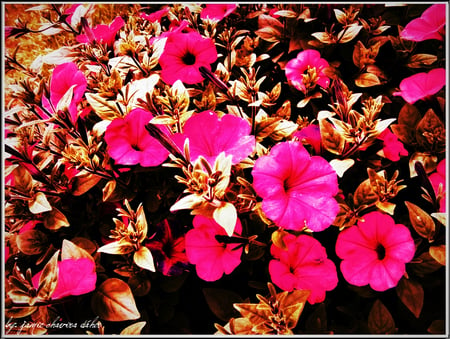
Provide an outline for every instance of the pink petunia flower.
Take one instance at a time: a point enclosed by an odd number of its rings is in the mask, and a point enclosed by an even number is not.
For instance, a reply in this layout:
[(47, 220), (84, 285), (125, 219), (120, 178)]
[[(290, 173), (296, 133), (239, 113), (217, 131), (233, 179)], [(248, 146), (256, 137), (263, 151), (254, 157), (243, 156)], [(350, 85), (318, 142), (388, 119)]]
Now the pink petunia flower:
[(282, 238), (288, 249), (282, 249), (272, 244), (271, 249), (271, 253), (274, 259), (269, 262), (269, 272), (273, 283), (285, 291), (291, 291), (295, 289), (302, 290), (310, 290), (311, 293), (308, 298), (310, 304), (318, 303), (324, 301), (326, 292), (332, 290), (337, 286), (338, 280), (335, 263), (327, 258), (326, 250), (319, 242), (311, 236), (305, 235), (296, 236), (289, 234)]
[(382, 152), (384, 157), (390, 160), (395, 162), (400, 160), (400, 156), (408, 156), (408, 151), (404, 147), (403, 142), (399, 141), (398, 137), (387, 128), (377, 138), (383, 141), (383, 147)]
[(181, 274), (187, 267), (188, 261), (185, 251), (185, 235), (174, 236), (172, 228), (168, 221), (165, 220), (157, 225), (157, 231), (154, 237), (152, 237), (151, 241), (145, 245), (150, 250), (154, 257), (155, 262), (157, 265), (157, 269), (161, 271), (163, 275), (169, 276)]
[(296, 58), (291, 60), (286, 64), (285, 71), (288, 81), (296, 88), (304, 93), (306, 93), (310, 88), (314, 88), (316, 84), (326, 89), (330, 84), (330, 80), (323, 71), (324, 68), (329, 66), (329, 63), (324, 59), (320, 57), (320, 54), (317, 50), (309, 49), (299, 52)]
[(166, 6), (167, 7), (162, 8), (162, 9), (149, 14), (145, 13), (140, 13), (140, 17), (145, 19), (151, 22), (160, 22), (163, 16), (164, 16), (169, 12), (170, 8)]
[(297, 138), (304, 143), (306, 143), (312, 146), (316, 155), (321, 155), (324, 150), (319, 126), (315, 125), (308, 125), (308, 126), (294, 133), (293, 136)]
[(444, 159), (439, 162), (439, 163), (436, 169), (436, 172), (432, 173), (429, 177), (429, 179), (433, 187), (435, 194), (438, 195), (439, 193), (439, 186), (442, 185), (442, 188), (441, 195), (439, 198), (439, 212), (445, 213), (446, 211), (446, 166), (445, 159)]
[(52, 113), (55, 113), (59, 102), (71, 87), (73, 86), (73, 95), (72, 100), (68, 108), (71, 120), (74, 124), (78, 117), (78, 111), (77, 106), (81, 101), (87, 87), (87, 81), (82, 71), (80, 71), (75, 63), (70, 62), (57, 65), (53, 71), (50, 83), (50, 100), (44, 96), (42, 98), (42, 106)]
[(219, 3), (221, 4), (206, 4), (204, 8), (202, 10), (200, 14), (200, 18), (203, 19), (211, 19), (220, 21), (221, 20), (229, 15), (237, 8), (237, 4), (225, 4)]
[(255, 137), (250, 134), (251, 127), (247, 120), (227, 114), (219, 118), (215, 112), (211, 111), (206, 111), (192, 115), (186, 122), (184, 126), (184, 132), (172, 135), (173, 140), (181, 150), (187, 137), (189, 142), (191, 161), (194, 162), (201, 154), (210, 164), (214, 164), (216, 158), (221, 152), (225, 152), (225, 156), (232, 155), (232, 164), (237, 164), (254, 151), (255, 147)]
[[(58, 262), (58, 279), (56, 288), (52, 295), (52, 299), (58, 299), (70, 296), (76, 296), (88, 293), (95, 289), (97, 277), (95, 269), (95, 265), (94, 261), (87, 258), (81, 258), (79, 259), (67, 259)], [(33, 286), (37, 289), (39, 285), (39, 281), (42, 271), (32, 277)]]
[(161, 76), (164, 82), (171, 85), (177, 80), (181, 80), (185, 84), (194, 84), (202, 82), (204, 79), (199, 70), (200, 67), (202, 66), (210, 70), (211, 68), (210, 64), (216, 61), (217, 57), (217, 51), (214, 42), (211, 38), (206, 38), (197, 32), (191, 32), (187, 33), (172, 33), (168, 35), (163, 52), (159, 60), (160, 65), (162, 69)]
[[(221, 278), (225, 274), (229, 274), (233, 272), (236, 267), (240, 264), (241, 260), (242, 248), (236, 248), (238, 244), (226, 244), (218, 240), (216, 236), (223, 236), (228, 238), (225, 229), (215, 222), (214, 219), (205, 217), (201, 215), (196, 215), (193, 220), (193, 224), (194, 228), (188, 231), (186, 235), (186, 254), (190, 263), (196, 265), (196, 271), (198, 276), (205, 281), (215, 281)], [(240, 235), (242, 228), (241, 221), (238, 219), (234, 230), (235, 234)]]
[(152, 137), (144, 127), (153, 117), (151, 113), (141, 108), (137, 108), (130, 111), (125, 117), (114, 119), (108, 126), (105, 132), (105, 139), (108, 146), (107, 148), (110, 155), (119, 165), (135, 165), (139, 164), (144, 167), (157, 166), (164, 162), (168, 155), (168, 151), (161, 145), (159, 141)]
[(404, 100), (410, 104), (414, 104), (417, 100), (425, 99), (429, 96), (436, 94), (446, 83), (446, 72), (444, 68), (436, 68), (438, 69), (433, 69), (427, 73), (425, 72), (418, 73), (411, 76), (402, 80), (400, 84), (400, 92), (394, 92), (393, 95), (396, 96), (401, 96)]
[(383, 291), (395, 287), (405, 272), (405, 264), (412, 260), (415, 253), (415, 246), (414, 241), (408, 228), (401, 224), (395, 224), (394, 219), (388, 215), (378, 211), (374, 211), (364, 215), (363, 220), (359, 220), (357, 225), (353, 226), (342, 231), (338, 236), (336, 243), (336, 253), (342, 260), (340, 267), (344, 278), (351, 284), (357, 286), (364, 286), (369, 284), (371, 288), (377, 291)]
[(76, 37), (76, 40), (81, 43), (92, 43), (94, 40), (101, 44), (106, 44), (110, 47), (112, 47), (114, 43), (117, 32), (122, 28), (125, 24), (124, 20), (118, 15), (109, 25), (105, 25), (101, 24), (91, 29), (92, 35), (94, 36), (90, 36), (90, 34), (81, 34)]
[(291, 230), (301, 230), (306, 226), (313, 231), (321, 231), (329, 227), (334, 220), (339, 210), (338, 202), (333, 198), (338, 192), (337, 174), (330, 164), (323, 158), (319, 156), (311, 156), (300, 142), (291, 141), (279, 143), (273, 147), (268, 155), (262, 156), (256, 160), (252, 173), (253, 179), (253, 186), (256, 192), (262, 199), (262, 209), (266, 216), (283, 228)]
[(447, 12), (445, 4), (435, 4), (427, 8), (420, 17), (413, 20), (407, 24), (400, 34), (400, 37), (407, 40), (416, 41), (422, 41), (432, 39), (436, 39), (442, 41), (444, 40), (446, 19), (446, 14)]

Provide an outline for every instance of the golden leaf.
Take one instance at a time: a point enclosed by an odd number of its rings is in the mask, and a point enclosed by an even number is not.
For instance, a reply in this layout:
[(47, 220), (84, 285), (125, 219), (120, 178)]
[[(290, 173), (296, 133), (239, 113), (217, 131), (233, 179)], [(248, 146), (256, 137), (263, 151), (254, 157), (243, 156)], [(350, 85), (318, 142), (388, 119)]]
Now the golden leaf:
[(146, 321), (142, 321), (130, 325), (123, 329), (120, 333), (120, 335), (137, 335), (141, 334), (142, 329), (145, 327), (146, 323)]
[(34, 214), (38, 214), (50, 211), (52, 210), (52, 207), (48, 201), (44, 193), (42, 192), (37, 192), (31, 201), (28, 202), (29, 210)]
[(443, 245), (431, 246), (430, 245), (429, 252), (430, 254), (432, 258), (433, 258), (439, 263), (443, 266), (446, 266), (446, 246), (444, 243)]
[(36, 255), (44, 252), (49, 243), (48, 244), (48, 239), (45, 233), (35, 229), (31, 229), (25, 231), (18, 234), (16, 238), (16, 243), (19, 250), (23, 253), (27, 255)]
[(90, 260), (94, 263), (94, 260), (92, 256), (84, 249), (80, 247), (71, 241), (66, 239), (63, 239), (61, 251), (61, 260), (74, 259), (78, 259), (85, 258)]
[(228, 236), (232, 236), (236, 225), (237, 219), (237, 212), (235, 207), (232, 203), (226, 202), (221, 202), (220, 206), (215, 208), (213, 213), (213, 217), (216, 222), (223, 228), (224, 228)]
[(435, 224), (431, 216), (426, 212), (418, 206), (410, 202), (406, 201), (404, 202), (407, 207), (409, 212), (409, 216), (411, 223), (415, 230), (421, 237), (426, 238), (430, 242), (432, 242), (435, 234)]
[(67, 227), (71, 226), (64, 214), (56, 208), (54, 206), (51, 211), (43, 213), (44, 218), (43, 219), (44, 226), (48, 229), (53, 230), (57, 230), (61, 228), (62, 227)]
[(133, 259), (135, 264), (140, 267), (144, 269), (148, 270), (152, 272), (155, 272), (155, 267), (153, 257), (150, 251), (147, 247), (143, 246), (141, 246), (138, 251), (134, 252)]
[(56, 288), (58, 279), (58, 262), (59, 250), (57, 250), (47, 264), (45, 265), (39, 280), (39, 287), (37, 292), (37, 296), (42, 300), (50, 300), (51, 296)]
[(355, 80), (355, 82), (356, 86), (361, 87), (370, 87), (374, 86), (379, 85), (381, 84), (380, 80), (377, 75), (376, 75), (372, 73), (361, 73)]

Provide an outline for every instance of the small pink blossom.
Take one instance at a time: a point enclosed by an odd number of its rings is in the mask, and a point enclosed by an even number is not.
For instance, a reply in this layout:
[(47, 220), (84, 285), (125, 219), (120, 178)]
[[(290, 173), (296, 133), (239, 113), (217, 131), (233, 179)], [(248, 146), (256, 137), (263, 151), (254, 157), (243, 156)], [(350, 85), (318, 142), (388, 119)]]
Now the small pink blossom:
[(294, 137), (298, 138), (301, 142), (306, 143), (312, 146), (316, 155), (321, 155), (324, 150), (319, 126), (315, 125), (307, 125), (309, 126), (305, 127), (298, 131), (293, 134)]
[(74, 86), (73, 91), (73, 96), (69, 108), (70, 117), (72, 122), (75, 123), (78, 117), (78, 112), (77, 105), (81, 102), (87, 87), (87, 81), (82, 71), (80, 71), (75, 63), (71, 62), (58, 65), (53, 71), (50, 83), (50, 100), (44, 96), (42, 98), (42, 104), (50, 113), (54, 113), (57, 107), (59, 102), (71, 87)]
[(344, 278), (351, 284), (357, 286), (364, 286), (369, 284), (371, 288), (377, 291), (383, 291), (395, 287), (405, 272), (405, 264), (412, 260), (415, 253), (415, 246), (414, 241), (408, 228), (401, 224), (396, 224), (393, 218), (376, 210), (363, 216), (363, 220), (359, 220), (357, 225), (349, 227), (341, 232), (338, 236), (336, 243), (336, 253), (342, 260), (340, 267)]
[(161, 74), (162, 80), (171, 86), (176, 80), (180, 80), (184, 83), (189, 84), (201, 83), (204, 79), (198, 68), (202, 66), (210, 70), (211, 68), (211, 63), (215, 62), (217, 58), (217, 51), (214, 42), (211, 38), (206, 38), (197, 32), (190, 32), (186, 33), (172, 33), (168, 35), (163, 52), (159, 60), (160, 65), (162, 69)]
[(400, 37), (407, 40), (416, 41), (422, 41), (432, 39), (443, 41), (444, 40), (447, 8), (445, 4), (433, 4), (423, 12), (421, 16), (409, 22), (401, 32)]
[(94, 40), (101, 44), (106, 44), (110, 47), (112, 47), (117, 33), (125, 24), (124, 20), (118, 15), (109, 25), (105, 25), (101, 24), (91, 29), (93, 37), (88, 36), (88, 34), (81, 34), (76, 37), (77, 41), (81, 43), (92, 43)]
[[(190, 263), (196, 265), (196, 271), (198, 276), (205, 281), (215, 281), (220, 279), (223, 275), (232, 273), (237, 266), (241, 263), (242, 248), (236, 248), (239, 244), (228, 243), (228, 244), (219, 241), (216, 236), (221, 236), (228, 237), (225, 229), (215, 222), (214, 219), (205, 217), (201, 215), (195, 215), (193, 222), (194, 228), (188, 231), (186, 235), (186, 254)], [(240, 235), (242, 231), (242, 225), (238, 218), (234, 230), (235, 234)]]
[(410, 104), (414, 104), (418, 100), (424, 99), (435, 94), (445, 86), (446, 82), (446, 70), (443, 68), (436, 68), (438, 69), (433, 69), (427, 73), (425, 72), (418, 73), (411, 76), (402, 80), (400, 84), (400, 92), (394, 92), (393, 95), (396, 96), (401, 96), (404, 100)]
[(247, 120), (232, 115), (226, 114), (219, 118), (215, 112), (211, 111), (206, 111), (192, 115), (186, 122), (184, 126), (184, 132), (171, 135), (174, 141), (181, 150), (187, 137), (189, 142), (191, 161), (194, 162), (201, 154), (210, 164), (214, 164), (216, 158), (221, 152), (225, 152), (225, 156), (232, 155), (232, 164), (237, 164), (253, 152), (255, 148), (255, 137), (250, 134), (251, 127)]
[(408, 156), (408, 151), (404, 147), (403, 142), (399, 141), (398, 137), (387, 128), (377, 138), (383, 141), (383, 147), (382, 152), (385, 157), (390, 160), (395, 162), (400, 160), (400, 156)]
[(221, 20), (229, 15), (237, 8), (237, 4), (229, 4), (221, 3), (219, 4), (207, 4), (206, 3), (205, 8), (203, 8), (200, 14), (200, 18), (203, 19), (211, 19), (220, 21)]
[(339, 210), (339, 206), (334, 197), (338, 192), (337, 174), (329, 163), (323, 158), (319, 156), (311, 156), (300, 142), (289, 141), (280, 143), (272, 147), (269, 154), (261, 157), (256, 160), (252, 173), (253, 179), (253, 186), (256, 192), (262, 199), (262, 209), (266, 216), (283, 228), (291, 230), (302, 230), (305, 226), (314, 231), (321, 231), (329, 227), (334, 220)]
[[(95, 268), (95, 264), (93, 260), (86, 258), (81, 258), (79, 259), (68, 259), (58, 262), (58, 279), (56, 288), (52, 295), (52, 299), (58, 299), (70, 296), (76, 296), (88, 293), (95, 290), (97, 277)], [(39, 287), (39, 281), (42, 271), (36, 274), (32, 279), (33, 284), (35, 288)]]
[(316, 84), (324, 88), (329, 88), (330, 80), (322, 70), (330, 65), (326, 60), (320, 57), (320, 54), (317, 50), (310, 49), (299, 52), (296, 58), (291, 60), (286, 64), (285, 71), (288, 81), (296, 88), (304, 93), (308, 92), (304, 80), (307, 75), (308, 70), (315, 71), (317, 78), (314, 84), (310, 84), (307, 86), (313, 86)]
[(169, 7), (165, 7), (162, 9), (149, 14), (145, 13), (140, 13), (140, 17), (145, 19), (151, 22), (160, 22), (163, 16), (164, 16), (169, 12), (170, 8)]
[(290, 233), (282, 238), (287, 248), (288, 249), (282, 249), (272, 244), (271, 249), (271, 253), (274, 259), (269, 262), (269, 270), (272, 282), (285, 291), (300, 290), (308, 290), (312, 291), (308, 298), (309, 304), (319, 303), (325, 300), (326, 291), (331, 291), (337, 286), (338, 280), (335, 263), (327, 258), (326, 249), (321, 245), (319, 241), (308, 235), (295, 236)]
[(135, 165), (139, 164), (144, 167), (157, 166), (164, 162), (168, 156), (168, 151), (161, 145), (159, 141), (152, 137), (144, 127), (153, 117), (152, 113), (140, 108), (136, 108), (129, 112), (125, 117), (114, 119), (108, 126), (105, 132), (105, 138), (107, 145), (107, 149), (111, 157), (115, 160), (117, 164), (124, 165)]
[(439, 162), (439, 163), (436, 169), (436, 172), (432, 173), (429, 177), (429, 179), (433, 187), (435, 194), (438, 195), (439, 193), (439, 188), (441, 184), (442, 186), (441, 196), (439, 198), (439, 212), (445, 213), (446, 211), (446, 164), (445, 159), (444, 159)]

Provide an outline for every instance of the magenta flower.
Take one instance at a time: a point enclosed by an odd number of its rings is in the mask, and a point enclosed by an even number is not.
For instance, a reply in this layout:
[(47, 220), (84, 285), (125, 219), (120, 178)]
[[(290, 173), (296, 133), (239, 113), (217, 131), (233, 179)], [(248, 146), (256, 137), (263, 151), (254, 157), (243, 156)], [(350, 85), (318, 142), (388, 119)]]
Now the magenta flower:
[(203, 19), (211, 19), (220, 21), (221, 20), (229, 15), (237, 8), (237, 4), (225, 4), (219, 3), (221, 4), (206, 4), (205, 8), (203, 8), (200, 14), (200, 18)]
[(312, 146), (316, 155), (321, 155), (324, 150), (319, 126), (315, 125), (308, 125), (308, 126), (294, 133), (293, 136), (297, 138), (304, 143), (306, 143)]
[(213, 40), (209, 38), (204, 37), (197, 32), (190, 32), (188, 33), (171, 33), (167, 38), (164, 50), (159, 60), (160, 65), (162, 69), (161, 76), (164, 82), (171, 85), (177, 80), (181, 80), (185, 84), (195, 84), (205, 80), (198, 69), (202, 66), (210, 70), (210, 64), (216, 61), (217, 57), (217, 51)]
[[(193, 224), (194, 228), (188, 231), (186, 235), (186, 254), (190, 263), (196, 265), (196, 271), (198, 276), (205, 281), (215, 281), (221, 278), (225, 274), (230, 274), (240, 264), (241, 260), (242, 248), (236, 248), (240, 244), (226, 244), (218, 240), (216, 236), (223, 236), (228, 238), (225, 229), (215, 222), (214, 219), (205, 217), (201, 215), (196, 215), (193, 220)], [(238, 219), (234, 230), (235, 234), (240, 235), (242, 228), (240, 220)]]
[(338, 236), (336, 243), (336, 254), (343, 260), (340, 266), (343, 276), (350, 284), (358, 286), (364, 286), (369, 284), (371, 288), (377, 291), (383, 291), (395, 287), (405, 272), (405, 264), (412, 260), (415, 253), (415, 246), (414, 241), (408, 228), (401, 224), (395, 224), (393, 218), (378, 211), (374, 211), (364, 215), (363, 220), (359, 220), (357, 225), (353, 226), (342, 231)]
[(382, 152), (384, 156), (388, 159), (392, 161), (399, 161), (401, 156), (408, 156), (408, 151), (404, 148), (403, 143), (399, 141), (398, 137), (387, 128), (378, 136), (378, 140), (379, 139), (383, 141), (383, 147)]
[(335, 264), (331, 260), (327, 258), (326, 250), (319, 242), (311, 236), (305, 235), (296, 236), (289, 234), (282, 238), (288, 249), (282, 249), (272, 244), (271, 249), (271, 253), (274, 259), (269, 262), (269, 272), (273, 283), (285, 291), (300, 290), (310, 290), (311, 292), (308, 298), (310, 304), (318, 303), (324, 301), (326, 292), (332, 290), (337, 286), (338, 280)]
[(334, 197), (338, 192), (337, 174), (329, 163), (323, 158), (319, 156), (311, 156), (300, 142), (289, 141), (280, 143), (273, 147), (268, 155), (262, 156), (256, 160), (252, 173), (253, 177), (253, 186), (256, 192), (262, 199), (262, 209), (266, 216), (279, 226), (291, 230), (302, 230), (305, 226), (314, 231), (321, 231), (329, 227), (334, 220), (339, 210), (339, 206)]
[(221, 152), (225, 152), (225, 156), (232, 155), (232, 164), (237, 164), (254, 151), (255, 147), (255, 137), (250, 134), (251, 127), (247, 120), (232, 115), (226, 114), (220, 118), (212, 111), (206, 111), (192, 115), (186, 122), (184, 126), (184, 132), (171, 135), (174, 141), (182, 150), (186, 137), (189, 141), (191, 161), (194, 162), (201, 154), (210, 164), (214, 164), (216, 158)]
[[(75, 296), (89, 293), (95, 289), (97, 277), (95, 269), (95, 264), (93, 260), (86, 258), (81, 258), (79, 259), (67, 259), (58, 262), (58, 279), (56, 288), (52, 295), (52, 299), (58, 299), (70, 296)], [(42, 271), (36, 274), (32, 279), (33, 284), (35, 288), (39, 287), (39, 281)]]
[[(444, 159), (439, 162), (439, 163), (436, 169), (436, 172), (432, 173), (429, 177), (429, 179), (433, 187), (435, 193), (437, 196), (440, 192), (441, 196), (439, 198), (439, 212), (445, 213), (446, 211), (446, 166), (445, 159)], [(441, 193), (439, 190), (439, 186), (442, 185), (442, 189)]]
[(183, 235), (176, 237), (173, 234), (172, 228), (168, 221), (165, 220), (157, 225), (157, 230), (155, 236), (153, 236), (150, 242), (145, 245), (152, 252), (158, 270), (162, 272), (162, 274), (168, 276), (181, 274), (187, 267), (188, 261), (185, 251), (185, 236)]
[(71, 87), (73, 86), (73, 95), (72, 100), (68, 108), (69, 110), (71, 120), (74, 124), (78, 117), (78, 112), (77, 105), (81, 102), (87, 87), (87, 81), (82, 71), (80, 71), (75, 63), (70, 62), (57, 65), (53, 71), (50, 83), (50, 100), (44, 96), (42, 98), (42, 105), (51, 113), (55, 113), (59, 102)]
[(446, 83), (446, 72), (444, 68), (440, 68), (434, 69), (427, 73), (423, 72), (415, 74), (409, 77), (402, 80), (400, 84), (400, 92), (394, 92), (393, 95), (396, 96), (401, 96), (404, 100), (410, 104), (414, 104), (418, 100), (424, 99), (437, 93)]
[(164, 16), (168, 13), (170, 9), (167, 6), (162, 9), (157, 11), (150, 14), (142, 13), (140, 13), (140, 17), (145, 19), (151, 22), (160, 22), (163, 16)]
[(76, 37), (76, 40), (81, 43), (92, 43), (94, 40), (101, 44), (106, 44), (110, 47), (112, 47), (114, 43), (117, 32), (122, 28), (125, 24), (124, 20), (118, 15), (109, 25), (105, 25), (101, 24), (91, 29), (93, 37), (88, 34), (81, 34)]
[(446, 19), (446, 14), (447, 12), (445, 4), (435, 4), (427, 8), (420, 17), (413, 20), (407, 24), (400, 34), (400, 37), (407, 40), (416, 41), (422, 41), (430, 39), (436, 39), (442, 41), (444, 40)]
[(296, 58), (289, 61), (286, 65), (285, 70), (288, 81), (296, 88), (304, 93), (306, 93), (309, 89), (313, 89), (316, 84), (326, 89), (330, 84), (330, 80), (323, 71), (324, 68), (329, 66), (329, 63), (324, 59), (320, 57), (320, 54), (317, 50), (309, 49), (299, 52)]
[(168, 155), (168, 151), (161, 145), (159, 141), (152, 137), (144, 127), (153, 117), (151, 113), (140, 108), (136, 108), (129, 112), (125, 117), (114, 119), (108, 126), (105, 132), (105, 140), (108, 146), (107, 148), (110, 155), (119, 165), (135, 165), (139, 164), (144, 167), (157, 166), (164, 162)]

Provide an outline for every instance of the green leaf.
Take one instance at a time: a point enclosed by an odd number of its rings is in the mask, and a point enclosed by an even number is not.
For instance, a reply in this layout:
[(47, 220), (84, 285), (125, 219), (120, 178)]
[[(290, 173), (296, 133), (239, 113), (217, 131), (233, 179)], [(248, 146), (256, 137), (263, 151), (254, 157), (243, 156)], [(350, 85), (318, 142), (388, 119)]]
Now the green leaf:
[(224, 228), (228, 236), (232, 236), (236, 225), (237, 219), (237, 212), (235, 207), (232, 203), (226, 202), (222, 202), (221, 206), (214, 209), (213, 216), (214, 220), (222, 227)]
[(375, 334), (391, 334), (396, 332), (394, 320), (390, 312), (378, 298), (374, 303), (370, 311), (368, 319), (368, 328), (370, 333)]
[(426, 238), (431, 243), (435, 234), (435, 224), (432, 218), (428, 213), (423, 210), (418, 206), (410, 202), (406, 201), (405, 202), (409, 212), (409, 216), (411, 223), (415, 230), (421, 237)]
[(109, 278), (101, 284), (92, 297), (91, 304), (92, 309), (96, 315), (107, 321), (119, 321), (136, 320), (141, 316), (137, 308), (133, 295), (129, 286), (123, 281), (117, 278)]
[(420, 283), (404, 277), (402, 277), (398, 284), (396, 288), (396, 292), (398, 296), (405, 306), (413, 313), (416, 318), (419, 318), (423, 306), (424, 300), (424, 291)]
[(243, 301), (241, 297), (236, 293), (232, 291), (224, 289), (218, 288), (203, 288), (203, 294), (210, 309), (218, 318), (224, 321), (228, 321), (231, 317), (239, 315), (236, 311), (233, 306), (234, 303), (242, 303)]
[(120, 335), (137, 335), (141, 334), (142, 329), (145, 327), (146, 323), (146, 321), (142, 321), (130, 325), (123, 329), (120, 333)]
[(143, 246), (141, 246), (138, 251), (134, 252), (133, 259), (136, 265), (144, 269), (148, 270), (152, 272), (155, 272), (155, 267), (153, 257), (150, 251), (147, 247)]
[(52, 207), (48, 201), (44, 193), (42, 192), (38, 192), (33, 198), (33, 199), (28, 202), (29, 210), (34, 214), (38, 214), (50, 211), (52, 210)]
[(442, 245), (434, 246), (430, 246), (429, 251), (430, 254), (432, 258), (434, 258), (437, 262), (443, 266), (446, 266), (446, 245), (444, 244)]
[(16, 238), (16, 243), (19, 250), (23, 253), (27, 255), (36, 255), (44, 252), (48, 244), (48, 239), (46, 235), (42, 232), (38, 230), (32, 229), (18, 234)]

